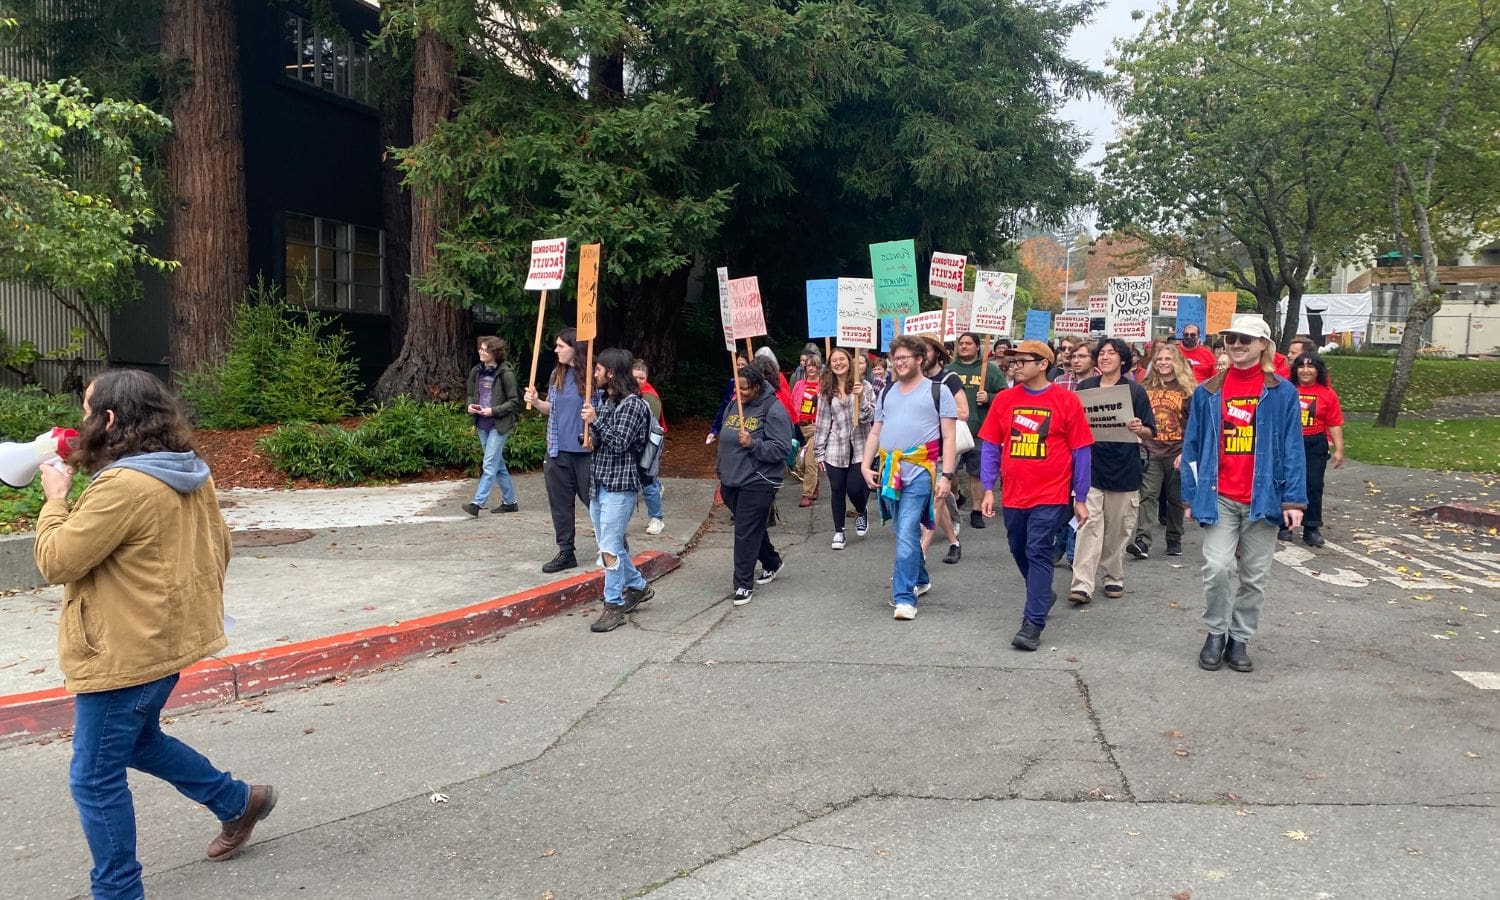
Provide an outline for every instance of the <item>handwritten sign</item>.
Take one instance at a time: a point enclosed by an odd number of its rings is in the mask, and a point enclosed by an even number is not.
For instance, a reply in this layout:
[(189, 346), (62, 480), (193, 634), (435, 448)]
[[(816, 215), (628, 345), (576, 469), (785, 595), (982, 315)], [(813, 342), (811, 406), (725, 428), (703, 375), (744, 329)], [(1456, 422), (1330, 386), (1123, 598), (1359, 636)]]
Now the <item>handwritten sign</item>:
[(1177, 293), (1167, 292), (1162, 292), (1158, 298), (1158, 314), (1162, 316), (1176, 316), (1178, 308), (1179, 299), (1181, 295)]
[(578, 341), (593, 341), (597, 336), (597, 289), (600, 263), (601, 245), (597, 243), (581, 245), (579, 260), (579, 273), (577, 282), (578, 310), (576, 331)]
[(837, 324), (836, 334), (838, 345), (851, 348), (875, 348), (878, 342), (877, 327), (877, 306), (873, 279), (853, 278), (840, 278), (835, 280)]
[(807, 336), (812, 338), (833, 337), (838, 333), (838, 287), (839, 279), (824, 279), (822, 280), (807, 280), (806, 285), (806, 293), (808, 328)]
[(565, 273), (567, 240), (564, 238), (533, 241), (528, 278), (524, 286), (525, 290), (554, 290), (561, 289)]
[(928, 283), (929, 293), (934, 296), (956, 300), (962, 296), (964, 288), (964, 278), (967, 262), (966, 256), (934, 252), (931, 259)]
[(1090, 295), (1088, 299), (1088, 309), (1090, 317), (1102, 317), (1106, 316), (1108, 309), (1108, 294), (1099, 294), (1097, 295)]
[(891, 343), (898, 332), (901, 324), (901, 320), (893, 318), (880, 320), (880, 350), (883, 354), (889, 352)]
[(977, 272), (971, 312), (970, 329), (978, 333), (1009, 337), (1012, 333), (1015, 292), (1017, 278), (1016, 274), (982, 270)]
[(971, 326), (974, 292), (962, 292), (958, 297), (951, 300), (948, 307), (948, 318), (945, 326), (944, 341), (951, 343), (956, 342), (961, 334), (972, 330)]
[(1209, 333), (1206, 324), (1206, 301), (1202, 295), (1191, 294), (1179, 295), (1176, 317), (1175, 336), (1181, 339), (1185, 325), (1193, 324), (1198, 327), (1200, 336)]
[(718, 267), (717, 272), (718, 288), (722, 326), (726, 350), (732, 352), (736, 351), (733, 312), (729, 288), (730, 281), (727, 267)]
[(758, 279), (755, 275), (729, 280), (728, 287), (734, 327), (734, 338), (743, 339), (767, 334)]
[(902, 324), (902, 333), (912, 335), (929, 335), (936, 337), (940, 334), (943, 318), (943, 313), (941, 309), (904, 317)]
[(1081, 312), (1070, 312), (1057, 315), (1053, 323), (1056, 331), (1060, 335), (1064, 334), (1085, 335), (1089, 334), (1089, 314)]
[(914, 242), (909, 240), (870, 244), (871, 266), (879, 317), (883, 318), (916, 314), (920, 311)]
[(1217, 291), (1208, 293), (1207, 298), (1206, 321), (1205, 333), (1217, 333), (1230, 327), (1235, 312), (1237, 301), (1237, 294), (1232, 291)]
[(1079, 391), (1077, 397), (1083, 405), (1095, 442), (1140, 443), (1139, 438), (1125, 426), (1134, 416), (1134, 408), (1128, 384), (1118, 384), (1113, 386), (1096, 388)]
[(1110, 278), (1108, 282), (1108, 306), (1106, 314), (1106, 332), (1107, 336), (1130, 340), (1144, 341), (1149, 338), (1151, 330), (1151, 313), (1153, 289), (1153, 277), (1148, 275)]
[(1051, 312), (1033, 309), (1027, 312), (1023, 340), (1038, 340), (1044, 342), (1048, 341), (1051, 331), (1052, 317)]

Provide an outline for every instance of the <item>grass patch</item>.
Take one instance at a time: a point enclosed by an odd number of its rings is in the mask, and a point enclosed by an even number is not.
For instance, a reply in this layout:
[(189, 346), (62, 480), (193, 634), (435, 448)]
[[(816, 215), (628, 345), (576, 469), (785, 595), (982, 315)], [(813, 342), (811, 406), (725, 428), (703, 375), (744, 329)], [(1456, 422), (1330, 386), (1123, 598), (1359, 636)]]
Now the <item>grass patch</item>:
[[(1500, 391), (1500, 360), (1419, 359), (1415, 363), (1411, 380), (1403, 402), (1403, 412), (1416, 412), (1429, 409), (1436, 398)], [(1344, 411), (1378, 412), (1391, 376), (1394, 359), (1330, 355), (1326, 360)]]
[(1500, 473), (1500, 418), (1480, 418), (1412, 422), (1401, 424), (1394, 428), (1377, 428), (1372, 422), (1346, 421), (1344, 429), (1346, 455), (1359, 461), (1374, 464), (1437, 470)]

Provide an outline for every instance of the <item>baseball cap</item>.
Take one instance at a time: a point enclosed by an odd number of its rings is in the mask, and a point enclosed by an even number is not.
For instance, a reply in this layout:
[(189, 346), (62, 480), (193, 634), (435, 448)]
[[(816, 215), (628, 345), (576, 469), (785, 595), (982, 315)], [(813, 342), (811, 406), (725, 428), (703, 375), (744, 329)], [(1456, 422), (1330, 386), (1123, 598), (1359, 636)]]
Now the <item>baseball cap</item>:
[(1009, 350), (1008, 355), (1031, 355), (1040, 357), (1050, 364), (1054, 362), (1055, 357), (1051, 348), (1043, 342), (1033, 339), (1023, 341), (1015, 347)]
[(1270, 340), (1271, 336), (1271, 329), (1262, 316), (1253, 314), (1234, 315), (1230, 328), (1224, 329), (1222, 333), (1232, 333)]

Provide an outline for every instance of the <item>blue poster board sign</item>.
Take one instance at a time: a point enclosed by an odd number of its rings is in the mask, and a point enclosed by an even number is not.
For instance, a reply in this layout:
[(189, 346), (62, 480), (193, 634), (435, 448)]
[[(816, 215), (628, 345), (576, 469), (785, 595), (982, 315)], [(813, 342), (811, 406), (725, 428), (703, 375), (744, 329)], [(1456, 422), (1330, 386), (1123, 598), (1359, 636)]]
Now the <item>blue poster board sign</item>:
[(888, 353), (890, 349), (890, 345), (898, 330), (901, 320), (896, 318), (880, 319), (880, 353)]
[(822, 279), (806, 281), (806, 294), (808, 329), (807, 336), (811, 338), (836, 337), (838, 333), (837, 297), (838, 279)]
[(1052, 316), (1050, 312), (1032, 309), (1026, 312), (1026, 322), (1023, 340), (1037, 340), (1045, 342), (1049, 339), (1051, 330)]
[(1206, 323), (1206, 300), (1204, 296), (1184, 294), (1179, 296), (1178, 301), (1175, 329), (1175, 336), (1181, 340), (1184, 327), (1188, 324), (1197, 324), (1200, 336), (1207, 334)]

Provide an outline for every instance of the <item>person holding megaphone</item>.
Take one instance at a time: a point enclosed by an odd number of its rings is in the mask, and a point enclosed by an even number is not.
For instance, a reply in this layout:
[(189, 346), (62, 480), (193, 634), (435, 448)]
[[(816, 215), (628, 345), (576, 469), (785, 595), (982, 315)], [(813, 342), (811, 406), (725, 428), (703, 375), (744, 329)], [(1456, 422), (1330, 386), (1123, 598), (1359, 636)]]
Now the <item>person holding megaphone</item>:
[[(234, 779), (191, 747), (161, 731), (160, 714), (183, 669), (227, 647), (222, 594), (231, 541), (206, 463), (197, 455), (182, 407), (157, 378), (138, 370), (111, 369), (94, 378), (85, 393), (79, 438), (66, 463), (40, 466), (45, 503), (36, 524), (35, 561), (46, 581), (65, 585), (57, 648), (67, 690), (76, 694), (70, 788), (94, 862), (91, 877), (94, 897), (142, 897), (141, 866), (136, 857), (136, 821), (125, 769), (130, 768), (161, 778), (217, 816), (222, 828), (205, 850), (208, 860), (225, 860), (239, 851), (277, 802), (275, 789)], [(89, 474), (89, 483), (71, 506), (67, 500), (73, 478), (72, 465)]]

